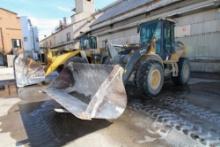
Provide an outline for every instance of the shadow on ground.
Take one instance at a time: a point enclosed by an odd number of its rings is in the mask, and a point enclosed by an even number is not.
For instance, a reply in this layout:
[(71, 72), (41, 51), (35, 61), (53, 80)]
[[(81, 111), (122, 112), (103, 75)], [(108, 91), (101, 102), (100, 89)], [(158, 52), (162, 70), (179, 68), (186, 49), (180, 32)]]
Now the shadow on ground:
[[(79, 119), (75, 117), (71, 114), (63, 113), (64, 114), (54, 112), (53, 109), (54, 108), (53, 101), (46, 101), (48, 102), (40, 103), (32, 103), (24, 104), (19, 106), (20, 108), (22, 118), (27, 134), (30, 146), (35, 147), (47, 146), (56, 147), (64, 145), (71, 141), (73, 141), (81, 137), (91, 133), (107, 127), (112, 124), (110, 122), (103, 120), (84, 121)], [(21, 141), (18, 145), (22, 145)]]

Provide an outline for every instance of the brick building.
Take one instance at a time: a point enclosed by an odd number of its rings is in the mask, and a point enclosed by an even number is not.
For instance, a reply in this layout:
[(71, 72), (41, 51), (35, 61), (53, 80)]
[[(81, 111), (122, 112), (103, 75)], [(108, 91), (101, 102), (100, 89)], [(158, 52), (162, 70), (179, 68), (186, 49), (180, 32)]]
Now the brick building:
[(20, 19), (17, 14), (17, 13), (7, 10), (3, 8), (0, 8), (0, 53), (5, 54), (3, 55), (13, 54), (13, 51), (18, 48), (18, 49), (22, 49), (22, 32), (20, 24)]

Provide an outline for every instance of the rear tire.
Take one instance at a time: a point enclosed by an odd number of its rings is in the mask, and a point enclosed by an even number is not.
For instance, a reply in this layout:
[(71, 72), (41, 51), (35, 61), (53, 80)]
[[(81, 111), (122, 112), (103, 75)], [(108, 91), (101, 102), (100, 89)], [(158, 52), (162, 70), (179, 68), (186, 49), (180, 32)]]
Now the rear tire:
[(159, 94), (163, 86), (164, 82), (164, 73), (163, 68), (161, 64), (157, 62), (149, 62), (149, 61), (141, 64), (139, 69), (138, 70), (136, 74), (136, 81), (137, 87), (140, 91), (148, 96), (155, 96)]
[(188, 82), (190, 78), (190, 67), (189, 60), (185, 58), (181, 58), (178, 63), (179, 72), (177, 77), (172, 77), (172, 82), (173, 80), (174, 84), (179, 85), (186, 85)]

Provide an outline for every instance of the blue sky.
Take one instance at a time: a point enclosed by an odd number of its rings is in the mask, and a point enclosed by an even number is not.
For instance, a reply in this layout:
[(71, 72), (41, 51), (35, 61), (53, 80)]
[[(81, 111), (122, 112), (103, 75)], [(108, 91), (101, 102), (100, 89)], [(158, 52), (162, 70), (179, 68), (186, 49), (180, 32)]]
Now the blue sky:
[[(74, 0), (0, 0), (0, 7), (16, 12), (20, 16), (28, 16), (32, 21), (33, 25), (36, 25), (39, 29), (39, 34), (41, 39), (44, 34), (47, 35), (52, 32), (55, 27), (59, 24), (59, 20), (63, 18), (64, 17), (69, 17), (74, 13), (70, 11), (76, 6), (74, 5)], [(96, 9), (100, 9), (115, 1), (116, 0), (95, 0), (95, 5)]]

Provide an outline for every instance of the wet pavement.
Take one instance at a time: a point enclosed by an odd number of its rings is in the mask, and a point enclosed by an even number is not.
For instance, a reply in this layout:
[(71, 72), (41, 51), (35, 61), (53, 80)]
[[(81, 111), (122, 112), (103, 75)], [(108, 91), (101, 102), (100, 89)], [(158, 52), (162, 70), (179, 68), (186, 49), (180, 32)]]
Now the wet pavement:
[(53, 111), (57, 104), (40, 91), (46, 86), (41, 85), (28, 87), (21, 89), (16, 89), (13, 82), (0, 82), (0, 147), (22, 146), (45, 147), (67, 146), (82, 147), (88, 146), (101, 147), (140, 147), (161, 146), (165, 147), (176, 146), (181, 147), (190, 146), (220, 146), (220, 79), (219, 75), (196, 74), (193, 75), (188, 87), (176, 87), (170, 82), (166, 82), (162, 92), (159, 96), (152, 98), (143, 96), (136, 92), (134, 86), (128, 86), (127, 90), (129, 94), (129, 101), (128, 106), (125, 112), (119, 119), (112, 121), (101, 120), (85, 121), (80, 120), (68, 113), (57, 113)]

